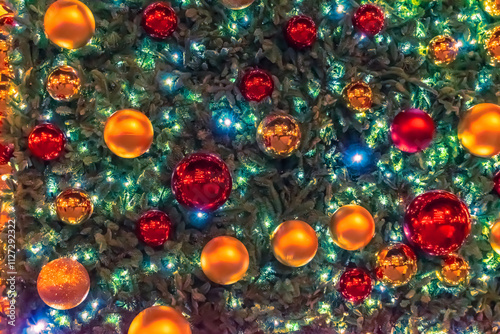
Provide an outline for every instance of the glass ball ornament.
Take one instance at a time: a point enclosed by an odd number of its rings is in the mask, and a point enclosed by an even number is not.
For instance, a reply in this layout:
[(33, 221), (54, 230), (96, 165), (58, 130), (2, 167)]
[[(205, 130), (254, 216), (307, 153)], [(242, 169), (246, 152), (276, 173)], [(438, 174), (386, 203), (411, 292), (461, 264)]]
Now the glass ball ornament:
[(500, 171), (497, 171), (494, 176), (493, 179), (493, 188), (498, 195), (500, 196)]
[(172, 175), (171, 186), (175, 197), (179, 203), (189, 209), (204, 211), (214, 211), (224, 204), (228, 199), (232, 189), (232, 180), (230, 172), (224, 161), (217, 156), (213, 154), (198, 152), (190, 155), (181, 160), (176, 166)]
[(422, 194), (418, 196), (411, 202), (406, 211), (403, 227), (407, 239), (414, 245), (427, 254), (440, 256), (452, 253), (459, 249), (468, 236), (471, 230), (471, 223), (469, 210), (465, 204), (455, 195), (449, 192), (440, 190), (434, 190)]
[(221, 3), (227, 8), (233, 10), (239, 10), (244, 9), (250, 6), (254, 1), (255, 0), (221, 0)]
[(341, 276), (339, 282), (339, 291), (343, 297), (345, 299), (355, 304), (359, 304), (370, 295), (372, 290), (373, 286), (372, 280), (369, 275), (366, 271), (360, 268), (348, 268)]
[(58, 127), (52, 124), (46, 123), (37, 126), (32, 130), (28, 138), (28, 146), (32, 154), (37, 157), (47, 161), (57, 159), (62, 154), (66, 141), (64, 134)]
[(14, 145), (12, 144), (0, 143), (0, 165), (5, 165), (9, 163), (11, 158), (13, 157), (14, 151)]
[(304, 15), (298, 15), (293, 17), (289, 20), (285, 26), (284, 31), (285, 38), (289, 46), (293, 48), (298, 50), (310, 47), (313, 45), (316, 40), (317, 36), (317, 29), (316, 25), (314, 21), (311, 17)]
[(493, 17), (499, 17), (500, 15), (500, 1), (496, 0), (482, 0), (483, 7), (485, 11), (486, 12)]
[(500, 122), (500, 106), (490, 103), (482, 103), (474, 106), (467, 111), (462, 117), (458, 126), (458, 137), (462, 145), (472, 154), (481, 157), (490, 158), (500, 153)]
[(416, 273), (417, 271), (417, 257), (411, 248), (404, 244), (400, 243), (385, 247), (381, 250), (377, 254), (375, 271), (377, 278), (386, 284), (395, 287), (407, 284)]
[(171, 307), (158, 305), (150, 307), (140, 312), (133, 320), (128, 330), (128, 334), (191, 334), (190, 324), (180, 312)]
[(78, 225), (89, 219), (93, 212), (93, 204), (87, 193), (79, 189), (67, 189), (59, 194), (56, 199), (55, 205), (58, 218), (65, 223), (71, 225)]
[(286, 158), (293, 154), (298, 148), (301, 142), (301, 132), (299, 124), (292, 116), (285, 114), (272, 114), (265, 117), (258, 126), (256, 140), (261, 150), (269, 156), (275, 158)]
[(271, 96), (274, 90), (274, 82), (272, 76), (268, 72), (261, 69), (255, 68), (246, 71), (241, 79), (239, 88), (244, 98), (248, 101), (252, 101), (259, 102), (266, 98)]
[(84, 266), (75, 260), (68, 258), (60, 258), (50, 262), (43, 266), (38, 276), (37, 283), (37, 289), (40, 297), (49, 307), (59, 310), (66, 310), (71, 309), (79, 305), (84, 301), (88, 294), (90, 289), (90, 278), (87, 271)]
[(359, 30), (363, 33), (369, 36), (374, 36), (381, 32), (385, 25), (385, 14), (381, 8), (373, 4), (366, 4), (359, 7), (355, 12), (353, 16), (353, 25)]
[(141, 25), (145, 32), (150, 36), (156, 39), (165, 39), (173, 34), (177, 27), (178, 23), (178, 19), (174, 9), (170, 5), (168, 2), (154, 2), (147, 6), (143, 13)]
[(249, 254), (244, 244), (234, 237), (226, 236), (219, 236), (209, 241), (202, 250), (201, 257), (201, 266), (204, 273), (212, 282), (223, 285), (230, 285), (242, 279), (249, 267)]
[(81, 86), (81, 80), (76, 70), (70, 66), (60, 66), (51, 72), (49, 76), (47, 81), (46, 88), (49, 94), (54, 100), (59, 101), (68, 102), (75, 99), (79, 94)]
[(153, 141), (154, 132), (152, 124), (148, 117), (139, 111), (132, 109), (125, 109), (116, 112), (109, 117), (105, 125), (104, 134), (104, 140), (108, 148), (116, 155), (123, 158), (135, 158), (140, 156), (146, 152), (150, 147)]
[(154, 247), (158, 247), (164, 244), (169, 238), (172, 231), (172, 223), (170, 219), (167, 214), (161, 211), (157, 210), (150, 210), (145, 213), (141, 216), (137, 222), (136, 227), (136, 233), (140, 240), (149, 246)]
[(421, 110), (413, 108), (399, 113), (395, 117), (390, 128), (393, 144), (400, 150), (407, 153), (415, 153), (423, 150), (428, 147), (434, 138), (435, 130), (435, 125), (433, 119), (428, 114)]
[(456, 40), (452, 37), (448, 35), (441, 35), (433, 38), (430, 42), (428, 48), (428, 54), (431, 60), (437, 65), (447, 65), (451, 63), (455, 60), (458, 55), (459, 48)]
[(13, 10), (5, 3), (0, 3), (0, 27), (10, 26), (14, 25), (15, 19), (15, 15)]
[(500, 26), (498, 26), (493, 29), (489, 38), (487, 42), (486, 43), (486, 48), (488, 52), (488, 53), (495, 61), (500, 62)]
[(439, 280), (447, 285), (452, 286), (456, 286), (467, 283), (469, 275), (470, 266), (464, 258), (456, 254), (452, 254), (447, 256), (443, 259), (441, 263), (441, 268), (437, 272), (437, 276)]
[(272, 249), (275, 256), (278, 261), (287, 266), (294, 267), (300, 267), (305, 265), (313, 259), (318, 249), (318, 239), (314, 230), (308, 223), (298, 220), (290, 220), (284, 222), (277, 227), (273, 234), (271, 242)]
[(78, 0), (57, 0), (50, 5), (45, 14), (44, 19), (44, 26), (45, 32), (50, 41), (60, 47), (68, 49), (76, 49), (84, 46), (90, 41), (94, 34), (95, 30), (95, 20), (93, 14), (87, 6)]
[(496, 253), (500, 255), (500, 221), (498, 221), (492, 226), (490, 234), (490, 244), (492, 248)]
[(350, 251), (357, 250), (366, 246), (370, 242), (374, 235), (375, 231), (375, 222), (370, 212), (361, 206), (357, 205), (344, 205), (337, 210), (331, 217), (329, 226), (332, 239), (337, 246)]
[(344, 99), (348, 107), (352, 110), (358, 112), (363, 112), (368, 110), (372, 107), (373, 101), (373, 93), (371, 87), (366, 83), (362, 81), (354, 81), (345, 87), (343, 91)]

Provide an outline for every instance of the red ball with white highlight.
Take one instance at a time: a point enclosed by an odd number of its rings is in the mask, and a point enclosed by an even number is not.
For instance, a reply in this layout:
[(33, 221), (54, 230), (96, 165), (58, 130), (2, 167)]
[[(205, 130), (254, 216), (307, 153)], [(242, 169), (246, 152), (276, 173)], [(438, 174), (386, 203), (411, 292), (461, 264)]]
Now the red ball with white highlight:
[(423, 150), (428, 147), (434, 138), (435, 130), (435, 125), (433, 119), (426, 113), (418, 109), (409, 109), (396, 115), (391, 126), (391, 137), (394, 144), (401, 151), (409, 153), (415, 153)]

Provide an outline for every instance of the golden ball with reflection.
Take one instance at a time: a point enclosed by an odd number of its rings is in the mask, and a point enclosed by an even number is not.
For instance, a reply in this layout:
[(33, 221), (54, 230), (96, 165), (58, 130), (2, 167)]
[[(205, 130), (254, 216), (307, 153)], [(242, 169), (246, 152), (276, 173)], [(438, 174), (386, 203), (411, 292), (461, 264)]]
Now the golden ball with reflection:
[(428, 48), (428, 53), (429, 57), (433, 60), (436, 65), (447, 65), (454, 61), (458, 55), (459, 48), (457, 43), (455, 39), (448, 35), (441, 35), (433, 38), (430, 42)]
[(314, 257), (318, 248), (318, 238), (313, 228), (306, 222), (298, 220), (290, 220), (284, 222), (277, 227), (273, 234), (271, 243), (273, 252), (278, 261), (285, 265), (292, 267), (298, 267), (303, 266), (310, 262)]
[(483, 0), (482, 3), (483, 3), (483, 7), (486, 12), (493, 17), (497, 17), (500, 16), (500, 1), (496, 0)]
[(209, 241), (202, 250), (201, 257), (201, 266), (204, 273), (211, 281), (223, 285), (227, 285), (232, 284), (240, 280), (245, 274), (249, 266), (249, 254), (244, 244), (234, 237), (226, 236), (219, 236)]
[(81, 81), (79, 76), (76, 70), (69, 66), (60, 66), (50, 73), (48, 78), (46, 87), (48, 92), (52, 98), (58, 101), (62, 101), (67, 102), (72, 100), (78, 96), (81, 86)]
[(67, 189), (58, 195), (56, 199), (56, 212), (59, 219), (65, 223), (71, 225), (77, 225), (82, 223), (88, 219), (92, 215), (93, 209), (93, 205), (87, 193), (78, 189)]
[(69, 49), (76, 49), (85, 46), (90, 40), (94, 34), (95, 30), (95, 20), (93, 14), (87, 6), (81, 2), (76, 0), (56, 0), (47, 10), (44, 17), (44, 27), (47, 37), (55, 44), (61, 47)]
[(458, 126), (458, 137), (464, 147), (472, 154), (481, 157), (490, 158), (500, 153), (500, 106), (489, 103), (482, 103), (470, 108), (461, 119)]
[(104, 139), (107, 146), (113, 153), (122, 158), (135, 158), (145, 153), (150, 147), (153, 141), (154, 132), (153, 127), (148, 117), (139, 111), (131, 109), (125, 109), (116, 112), (107, 119), (104, 131)]
[(362, 81), (354, 81), (345, 87), (343, 92), (344, 98), (346, 102), (348, 107), (353, 110), (358, 112), (362, 112), (366, 111), (372, 107), (373, 99), (373, 93), (371, 87), (366, 83)]
[(496, 61), (500, 61), (500, 26), (498, 26), (493, 29), (489, 38), (487, 42), (486, 47), (490, 56)]
[(84, 266), (75, 260), (68, 258), (60, 258), (50, 262), (43, 266), (38, 276), (37, 283), (37, 288), (39, 296), (46, 304), (52, 308), (60, 310), (67, 310), (75, 307), (79, 305), (84, 301), (88, 294), (90, 289), (90, 279), (87, 271)]
[(129, 327), (128, 334), (191, 334), (189, 323), (181, 313), (173, 308), (168, 306), (152, 306), (140, 312), (134, 319)]
[(265, 117), (260, 123), (257, 130), (257, 142), (262, 151), (273, 158), (286, 158), (295, 152), (299, 147), (301, 140), (301, 132), (298, 122), (292, 116), (284, 114), (272, 114)]
[(500, 221), (499, 221), (495, 223), (491, 229), (490, 238), (490, 243), (492, 248), (496, 253), (500, 255)]
[(416, 273), (417, 271), (417, 257), (411, 248), (404, 244), (400, 243), (383, 248), (377, 255), (375, 272), (379, 280), (387, 284), (395, 287), (407, 284)]
[(344, 205), (337, 210), (332, 216), (330, 220), (330, 233), (334, 243), (343, 249), (353, 251), (365, 247), (370, 242), (374, 235), (375, 231), (375, 222), (370, 212), (361, 206), (357, 205)]
[(451, 286), (456, 286), (462, 284), (467, 283), (469, 275), (469, 271), (470, 267), (466, 260), (462, 257), (456, 254), (452, 254), (445, 257), (442, 261), (440, 270), (437, 271), (437, 277), (444, 283)]
[(240, 10), (246, 8), (251, 5), (254, 1), (255, 0), (221, 0), (221, 3), (227, 8), (233, 10)]

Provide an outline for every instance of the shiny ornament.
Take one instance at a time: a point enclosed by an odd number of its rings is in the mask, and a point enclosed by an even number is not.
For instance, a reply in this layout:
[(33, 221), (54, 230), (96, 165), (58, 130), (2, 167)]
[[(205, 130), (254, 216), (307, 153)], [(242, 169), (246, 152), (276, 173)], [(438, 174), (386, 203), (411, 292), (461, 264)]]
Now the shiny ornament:
[(150, 36), (157, 39), (165, 39), (174, 33), (177, 27), (178, 23), (178, 19), (176, 14), (173, 8), (168, 3), (164, 2), (154, 2), (146, 7), (143, 14), (141, 24), (146, 33)]
[(59, 194), (56, 199), (56, 212), (59, 219), (65, 223), (71, 225), (77, 225), (82, 223), (88, 219), (92, 215), (93, 209), (93, 205), (87, 193), (78, 189), (67, 189)]
[(500, 153), (500, 106), (489, 103), (483, 103), (476, 105), (469, 109), (461, 119), (458, 126), (458, 137), (464, 147), (472, 154), (480, 157), (489, 158), (494, 156)]
[(343, 92), (344, 98), (349, 108), (355, 111), (360, 112), (367, 111), (372, 107), (373, 99), (373, 94), (371, 89), (369, 85), (362, 81), (355, 81), (346, 86)]
[(249, 255), (245, 246), (238, 239), (228, 236), (221, 236), (213, 239), (208, 242), (203, 249), (201, 255), (201, 266), (204, 273), (211, 281), (223, 285), (233, 284), (243, 278), (249, 266)]
[(365, 34), (369, 36), (374, 36), (381, 32), (385, 25), (385, 15), (382, 9), (377, 6), (373, 4), (366, 4), (359, 7), (354, 14), (353, 19), (353, 25), (359, 30)]
[(278, 261), (285, 265), (292, 267), (298, 267), (303, 266), (310, 262), (314, 257), (318, 248), (318, 239), (314, 230), (310, 225), (305, 222), (298, 220), (289, 220), (291, 221), (286, 221), (279, 225), (273, 234), (271, 243), (273, 252)]
[(63, 151), (66, 141), (65, 137), (62, 131), (54, 125), (46, 123), (35, 127), (30, 134), (28, 140), (28, 145), (32, 154), (37, 157), (44, 160), (53, 160), (59, 157)]
[(4, 165), (8, 164), (13, 155), (14, 151), (14, 147), (13, 144), (10, 144), (0, 143), (0, 165)]
[(12, 10), (8, 5), (4, 3), (0, 3), (0, 28), (2, 28), (5, 26), (10, 26), (14, 25), (14, 20), (15, 16), (13, 11)]
[(500, 221), (498, 222), (496, 222), (491, 229), (490, 238), (490, 244), (492, 248), (496, 253), (500, 255)]
[(125, 109), (116, 112), (107, 119), (104, 131), (104, 140), (108, 148), (116, 155), (123, 158), (135, 158), (140, 156), (146, 152), (150, 147), (153, 141), (153, 128), (151, 122), (148, 117), (139, 111), (131, 109)]
[(330, 234), (335, 244), (343, 249), (353, 251), (365, 247), (370, 242), (374, 235), (375, 231), (375, 223), (373, 218), (369, 211), (358, 205), (344, 205), (337, 210), (332, 216), (330, 220)]
[(139, 313), (134, 319), (129, 327), (128, 334), (191, 334), (189, 323), (181, 313), (173, 308), (168, 306), (152, 306)]
[(221, 3), (227, 8), (233, 10), (240, 10), (246, 8), (251, 5), (254, 1), (255, 0), (221, 0)]
[(241, 80), (239, 88), (242, 94), (247, 101), (254, 101), (259, 102), (265, 98), (271, 96), (273, 92), (274, 88), (274, 81), (269, 73), (260, 69), (257, 68), (246, 71)]
[(90, 41), (94, 34), (95, 30), (95, 20), (93, 14), (87, 6), (81, 2), (76, 0), (57, 0), (50, 5), (45, 14), (44, 19), (44, 27), (46, 35), (52, 42), (60, 47), (70, 49), (76, 49), (84, 46)]
[(50, 262), (43, 266), (38, 276), (37, 283), (37, 288), (39, 296), (46, 304), (52, 308), (60, 310), (66, 310), (71, 309), (79, 305), (84, 301), (88, 294), (90, 289), (90, 279), (87, 271), (83, 265), (76, 261), (69, 258), (60, 258)]
[(366, 271), (360, 268), (349, 268), (341, 275), (339, 283), (339, 291), (344, 299), (356, 304), (361, 302), (368, 297), (371, 293), (373, 287), (372, 284), (372, 280)]
[(312, 46), (316, 40), (317, 34), (317, 28), (315, 23), (311, 17), (303, 15), (299, 15), (291, 18), (287, 23), (284, 30), (285, 38), (288, 44), (292, 47), (296, 49), (303, 49)]
[(224, 161), (214, 154), (202, 153), (193, 153), (180, 161), (175, 168), (172, 176), (171, 187), (177, 201), (182, 205), (190, 209), (205, 211), (213, 211), (217, 209), (227, 201), (232, 189), (232, 179), (228, 168)]
[(401, 151), (409, 153), (415, 153), (423, 150), (429, 146), (435, 134), (435, 125), (433, 119), (426, 113), (418, 109), (410, 109), (399, 113), (398, 113), (394, 119), (391, 126), (391, 137), (394, 144)]
[(458, 54), (458, 45), (455, 39), (450, 36), (446, 35), (441, 35), (433, 38), (430, 42), (428, 48), (428, 53), (429, 57), (433, 60), (436, 65), (445, 65), (449, 64), (455, 60)]
[(292, 116), (284, 114), (272, 114), (265, 117), (260, 123), (257, 130), (257, 142), (261, 150), (268, 155), (274, 158), (286, 158), (293, 154), (299, 147), (301, 140), (301, 131), (298, 122)]
[(500, 62), (500, 26), (497, 26), (497, 27), (493, 29), (491, 35), (486, 44), (486, 47), (490, 56), (495, 60), (499, 62)]
[(469, 269), (470, 269), (469, 265), (465, 259), (458, 255), (453, 254), (444, 258), (442, 261), (440, 270), (437, 271), (437, 277), (444, 283), (451, 286), (455, 286), (466, 283), (468, 280)]
[(379, 280), (391, 286), (400, 286), (408, 283), (412, 277), (417, 273), (417, 257), (411, 248), (402, 243), (384, 247), (377, 255), (375, 272)]
[(496, 0), (482, 0), (483, 7), (486, 12), (493, 17), (499, 17), (500, 15), (500, 1)]
[(172, 231), (172, 223), (168, 215), (161, 211), (157, 210), (150, 210), (141, 216), (137, 222), (136, 227), (137, 234), (140, 240), (141, 240), (146, 244), (152, 247), (158, 247), (164, 244), (169, 238)]
[(494, 189), (499, 196), (500, 194), (500, 171), (498, 171), (494, 176), (493, 181), (494, 185)]
[(418, 247), (423, 251), (431, 255), (447, 255), (459, 249), (469, 235), (471, 228), (471, 223), (469, 211), (467, 207), (458, 197), (451, 193), (439, 190), (424, 193), (416, 197), (407, 208), (403, 226), (406, 237), (411, 243)]
[(48, 92), (52, 98), (58, 101), (62, 101), (66, 102), (74, 99), (78, 96), (81, 86), (81, 81), (79, 76), (76, 70), (69, 66), (60, 66), (51, 73), (48, 78), (46, 87)]

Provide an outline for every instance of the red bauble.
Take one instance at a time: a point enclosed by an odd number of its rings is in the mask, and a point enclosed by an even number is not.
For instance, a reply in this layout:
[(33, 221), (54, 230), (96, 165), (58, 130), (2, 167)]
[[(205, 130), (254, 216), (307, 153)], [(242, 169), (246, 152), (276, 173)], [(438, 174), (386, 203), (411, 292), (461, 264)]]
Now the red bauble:
[(12, 144), (4, 144), (0, 143), (0, 165), (4, 165), (8, 163), (12, 157), (14, 152), (14, 148)]
[(370, 36), (375, 36), (384, 28), (385, 24), (385, 16), (383, 10), (377, 6), (372, 4), (366, 4), (359, 7), (356, 11), (353, 17), (353, 25), (362, 32)]
[(274, 89), (274, 82), (270, 74), (263, 70), (255, 68), (257, 69), (251, 69), (246, 72), (245, 73), (241, 80), (240, 86), (240, 90), (245, 99), (249, 101), (260, 101), (267, 97), (270, 97)]
[(396, 115), (391, 126), (391, 137), (395, 146), (403, 152), (412, 153), (418, 152), (428, 147), (433, 139), (435, 132), (435, 127), (433, 119), (426, 113), (418, 109), (409, 109)]
[(495, 175), (493, 179), (494, 185), (494, 190), (498, 193), (496, 194), (500, 195), (500, 171), (498, 171)]
[(292, 17), (287, 23), (284, 30), (285, 38), (288, 44), (292, 47), (296, 49), (301, 49), (309, 47), (315, 42), (317, 35), (317, 28), (315, 23), (310, 17), (303, 15), (297, 15), (299, 16)]
[(174, 32), (177, 27), (178, 21), (177, 16), (174, 10), (168, 3), (164, 2), (155, 2), (146, 7), (144, 11), (142, 19), (141, 24), (146, 33), (150, 36), (157, 39), (164, 39), (170, 36)]
[(469, 211), (466, 205), (455, 195), (445, 191), (438, 190), (427, 192), (416, 197), (408, 207), (406, 213), (404, 221), (404, 231), (408, 240), (423, 251), (431, 255), (447, 255), (458, 250), (470, 233), (471, 227), (471, 223)]
[(172, 228), (172, 223), (167, 214), (161, 211), (157, 210), (150, 210), (141, 216), (137, 222), (136, 226), (137, 234), (140, 240), (152, 247), (157, 247), (163, 245), (169, 238)]
[(28, 142), (29, 148), (32, 154), (37, 157), (44, 160), (52, 160), (58, 158), (61, 154), (64, 148), (66, 141), (64, 134), (59, 128), (54, 125), (46, 123), (36, 126), (29, 135)]
[(224, 161), (217, 156), (212, 154), (202, 153), (195, 153), (186, 157), (178, 163), (172, 176), (172, 190), (178, 202), (189, 209), (194, 209), (204, 211), (214, 211), (226, 202), (231, 192), (232, 186), (232, 179), (228, 168)]
[(351, 302), (355, 303), (359, 303), (369, 296), (372, 290), (372, 281), (370, 277), (366, 271), (360, 268), (350, 268), (345, 271), (340, 278), (339, 285), (339, 291), (345, 299)]

